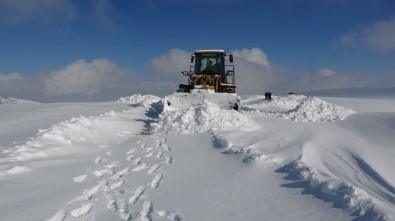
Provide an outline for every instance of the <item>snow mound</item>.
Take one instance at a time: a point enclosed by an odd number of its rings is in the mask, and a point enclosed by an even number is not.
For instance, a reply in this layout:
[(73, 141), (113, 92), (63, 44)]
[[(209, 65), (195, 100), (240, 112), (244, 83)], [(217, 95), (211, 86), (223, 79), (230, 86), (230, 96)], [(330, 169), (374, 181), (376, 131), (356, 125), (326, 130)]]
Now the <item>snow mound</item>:
[(27, 100), (15, 98), (10, 97), (6, 97), (0, 96), (0, 104), (37, 104), (38, 102)]
[(265, 96), (261, 95), (255, 95), (257, 96), (252, 96), (242, 100), (242, 107), (248, 109), (256, 110), (271, 109), (275, 108), (276, 109), (280, 109), (291, 110), (295, 108), (305, 99), (306, 99), (306, 96), (302, 95), (298, 95), (276, 96), (272, 96), (272, 100), (265, 100)]
[(306, 100), (306, 96), (302, 95), (288, 95), (286, 96), (274, 96), (272, 100), (272, 101), (269, 102), (270, 105), (285, 109), (293, 109), (297, 107), (305, 98)]
[(186, 109), (175, 110), (164, 112), (159, 115), (159, 122), (151, 124), (154, 132), (183, 134), (204, 132), (217, 129), (228, 130), (245, 126), (249, 128), (257, 128), (258, 126), (248, 117), (237, 111), (222, 109), (217, 105), (206, 100), (201, 104), (194, 105)]
[(117, 103), (122, 103), (132, 105), (139, 105), (148, 106), (152, 104), (153, 103), (159, 102), (161, 99), (162, 98), (152, 95), (146, 95), (137, 94), (127, 97), (122, 97), (117, 100)]
[(357, 112), (349, 108), (340, 106), (326, 102), (316, 97), (314, 97), (304, 101), (294, 109), (290, 111), (286, 114), (284, 116), (285, 119), (289, 119), (294, 121), (309, 122), (332, 122), (338, 120), (343, 120), (347, 117)]
[[(251, 108), (251, 104), (246, 108), (250, 108), (250, 113), (255, 113), (264, 117), (271, 118), (275, 118), (295, 121), (302, 122), (331, 122), (339, 120), (343, 120), (349, 116), (356, 113), (355, 111), (349, 108), (333, 104), (322, 100), (317, 97), (308, 98), (298, 97), (291, 95), (295, 97), (287, 96), (284, 98), (278, 98), (270, 103), (277, 105), (277, 108), (281, 108), (279, 107), (286, 108), (296, 106), (295, 108), (287, 111), (262, 110), (262, 108)], [(255, 106), (256, 107), (260, 105), (268, 105), (256, 103)], [(296, 105), (299, 101), (300, 103)]]

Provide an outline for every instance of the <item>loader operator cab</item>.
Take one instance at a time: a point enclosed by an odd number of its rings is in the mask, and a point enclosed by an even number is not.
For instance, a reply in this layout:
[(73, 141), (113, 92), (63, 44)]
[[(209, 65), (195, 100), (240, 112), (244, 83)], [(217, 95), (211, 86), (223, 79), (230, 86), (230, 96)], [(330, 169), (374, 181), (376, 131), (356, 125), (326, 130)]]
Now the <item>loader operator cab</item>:
[(218, 52), (200, 52), (198, 50), (192, 58), (193, 59), (195, 59), (195, 64), (194, 73), (197, 74), (204, 74), (204, 72), (208, 72), (212, 74), (224, 75), (225, 73), (225, 53), (220, 51)]
[(236, 91), (235, 76), (234, 65), (226, 64), (226, 57), (228, 57), (230, 63), (233, 63), (233, 57), (230, 53), (223, 50), (196, 50), (191, 57), (191, 63), (195, 64), (190, 66), (190, 71), (184, 71), (181, 73), (185, 76), (188, 76), (188, 84), (180, 84), (178, 92), (189, 92), (193, 89), (208, 89), (213, 90), (218, 93), (235, 93)]

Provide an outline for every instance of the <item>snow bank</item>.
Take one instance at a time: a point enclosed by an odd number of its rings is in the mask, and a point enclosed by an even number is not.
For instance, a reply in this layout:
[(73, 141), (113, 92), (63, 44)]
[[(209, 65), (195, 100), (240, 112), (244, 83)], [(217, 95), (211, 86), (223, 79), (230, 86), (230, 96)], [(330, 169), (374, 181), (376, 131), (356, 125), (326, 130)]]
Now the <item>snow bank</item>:
[(258, 126), (248, 117), (236, 111), (223, 109), (217, 105), (206, 100), (202, 104), (198, 104), (185, 109), (175, 110), (163, 112), (159, 117), (159, 122), (151, 124), (154, 132), (161, 133), (175, 133), (179, 134), (196, 133), (219, 129), (226, 130), (242, 127), (257, 128)]
[(146, 95), (137, 94), (127, 97), (122, 97), (117, 100), (118, 103), (122, 103), (132, 105), (139, 105), (148, 106), (153, 103), (155, 103), (161, 100), (161, 98), (153, 95)]
[(290, 111), (284, 115), (284, 119), (289, 119), (294, 121), (311, 122), (332, 122), (338, 120), (343, 120), (347, 117), (355, 113), (352, 109), (344, 107), (329, 103), (320, 99), (316, 97), (314, 97), (304, 101), (294, 109)]
[(276, 96), (272, 96), (272, 100), (265, 100), (265, 96), (261, 95), (258, 95), (254, 96), (248, 97), (243, 100), (242, 101), (242, 107), (247, 109), (258, 110), (262, 110), (271, 108), (289, 110), (295, 109), (305, 98), (306, 100), (306, 96), (302, 95), (298, 95)]
[(286, 111), (269, 111), (255, 110), (251, 111), (268, 118), (276, 118), (289, 120), (303, 122), (331, 122), (339, 120), (343, 120), (347, 117), (357, 112), (349, 108), (329, 103), (320, 99), (316, 97), (308, 98), (303, 99), (303, 97), (292, 97), (288, 96), (283, 99), (279, 99), (271, 104), (276, 105), (280, 108), (296, 106), (294, 105), (298, 102), (300, 102), (294, 109)]
[(49, 129), (39, 130), (39, 131), (34, 138), (22, 145), (15, 147), (15, 152), (13, 155), (16, 160), (22, 160), (22, 161), (36, 158), (47, 157), (51, 151), (60, 151), (63, 147), (67, 146), (71, 146), (73, 142), (77, 141), (96, 140), (99, 138), (96, 128), (100, 126), (99, 122), (93, 117), (89, 118), (82, 116), (78, 118), (75, 117), (69, 120), (52, 125)]
[(38, 158), (47, 157), (54, 154), (70, 150), (64, 147), (68, 147), (72, 146), (78, 142), (91, 142), (95, 143), (108, 141), (109, 137), (113, 136), (115, 132), (111, 129), (111, 125), (104, 119), (118, 116), (114, 111), (109, 111), (98, 117), (86, 117), (82, 116), (73, 118), (53, 125), (47, 129), (40, 129), (37, 134), (23, 145), (15, 146), (13, 151), (10, 155), (10, 159), (18, 161), (24, 161)]

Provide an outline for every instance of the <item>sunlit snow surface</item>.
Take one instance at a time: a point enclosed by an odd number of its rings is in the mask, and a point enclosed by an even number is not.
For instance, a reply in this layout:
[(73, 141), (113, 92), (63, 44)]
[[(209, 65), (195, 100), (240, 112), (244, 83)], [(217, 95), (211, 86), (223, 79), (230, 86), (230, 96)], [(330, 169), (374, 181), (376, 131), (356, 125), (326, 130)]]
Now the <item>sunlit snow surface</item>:
[(241, 99), (242, 112), (221, 109), (216, 103), (206, 99), (201, 103), (173, 109), (163, 112), (163, 99), (155, 96), (138, 94), (113, 102), (97, 104), (88, 103), (51, 105), (41, 104), (0, 105), (0, 131), (0, 220), (49, 220), (53, 221), (70, 220), (395, 220), (395, 176), (393, 172), (395, 151), (395, 99), (379, 99), (334, 98), (308, 97), (301, 95), (273, 96), (272, 101), (266, 101), (263, 96), (246, 96)]

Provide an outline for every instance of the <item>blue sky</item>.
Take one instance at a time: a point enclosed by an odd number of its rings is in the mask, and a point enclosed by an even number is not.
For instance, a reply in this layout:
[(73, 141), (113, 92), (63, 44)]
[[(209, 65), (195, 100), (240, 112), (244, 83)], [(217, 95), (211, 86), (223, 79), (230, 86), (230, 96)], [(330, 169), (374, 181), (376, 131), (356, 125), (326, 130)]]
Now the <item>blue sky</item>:
[[(241, 68), (235, 67), (239, 74), (245, 73), (249, 80), (239, 78), (247, 88), (250, 81), (260, 78), (262, 85), (253, 90), (239, 89), (246, 93), (261, 93), (265, 90), (282, 86), (282, 90), (302, 90), (365, 86), (391, 86), (395, 81), (395, 2), (390, 0), (213, 0), (81, 0), (0, 0), (0, 95), (28, 97), (46, 101), (71, 100), (82, 97), (86, 100), (110, 99), (128, 92), (135, 93), (139, 92), (163, 95), (174, 90), (179, 81), (180, 69), (189, 67), (187, 56), (195, 49), (219, 48), (235, 52), (239, 57)], [(251, 58), (252, 54), (262, 59), (261, 67), (255, 67)], [(54, 85), (65, 87), (71, 85), (64, 93), (54, 93)], [(122, 91), (117, 84), (117, 79), (123, 81)], [(68, 76), (74, 76), (79, 84), (71, 80), (67, 80)], [(162, 70), (154, 64), (160, 64), (167, 67)], [(93, 87), (86, 91), (80, 87)], [(253, 72), (265, 72), (260, 75)], [(111, 88), (110, 83), (116, 88)]]

